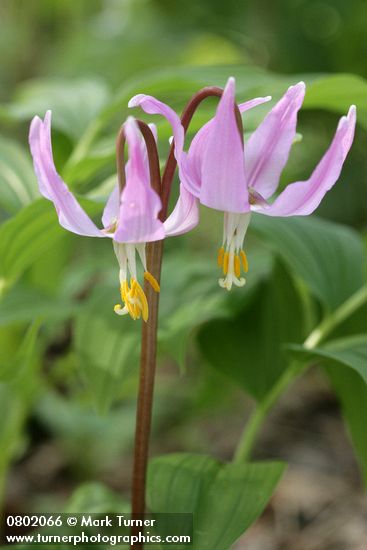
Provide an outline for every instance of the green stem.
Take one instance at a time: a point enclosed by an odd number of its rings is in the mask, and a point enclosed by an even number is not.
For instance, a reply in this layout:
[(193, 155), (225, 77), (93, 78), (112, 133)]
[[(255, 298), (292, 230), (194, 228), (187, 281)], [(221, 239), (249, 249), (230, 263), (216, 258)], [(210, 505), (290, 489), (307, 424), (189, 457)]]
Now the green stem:
[(249, 458), (254, 444), (257, 438), (257, 436), (268, 413), (280, 396), (289, 386), (302, 370), (297, 363), (293, 363), (289, 368), (285, 370), (283, 374), (261, 402), (259, 402), (246, 425), (245, 429), (237, 447), (234, 457), (233, 462), (238, 463), (246, 462)]
[(339, 325), (364, 304), (367, 302), (367, 285), (364, 285), (333, 312), (324, 319), (315, 330), (313, 330), (304, 343), (304, 348), (311, 349), (315, 347)]
[[(248, 461), (259, 432), (270, 409), (274, 406), (278, 399), (294, 380), (300, 376), (309, 366), (294, 362), (284, 372), (277, 382), (266, 395), (262, 401), (258, 403), (249, 420), (241, 437), (235, 453), (233, 461), (237, 463), (242, 463)], [(367, 284), (356, 292), (338, 308), (321, 322), (310, 334), (304, 342), (305, 349), (313, 349), (323, 340), (339, 325), (364, 304), (367, 302)]]

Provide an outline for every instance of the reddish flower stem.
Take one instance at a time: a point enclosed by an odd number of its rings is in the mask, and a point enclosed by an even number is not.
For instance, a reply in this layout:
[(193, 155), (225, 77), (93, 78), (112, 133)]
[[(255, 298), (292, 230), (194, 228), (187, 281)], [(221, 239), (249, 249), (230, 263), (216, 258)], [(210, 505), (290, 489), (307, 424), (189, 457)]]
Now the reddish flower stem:
[[(137, 407), (134, 458), (132, 490), (132, 514), (138, 516), (145, 512), (146, 477), (149, 452), (149, 444), (151, 428), (157, 345), (159, 294), (153, 291), (149, 284), (145, 282), (144, 291), (147, 297), (149, 309), (149, 319), (142, 327), (140, 374)], [(172, 144), (165, 168), (161, 179), (160, 178), (158, 152), (152, 132), (145, 123), (138, 120), (138, 124), (146, 143), (148, 154), (151, 185), (161, 195), (162, 205), (160, 218), (163, 222), (167, 217), (171, 188), (177, 164), (174, 154), (174, 144)], [(196, 110), (203, 100), (211, 96), (221, 97), (223, 90), (217, 87), (206, 87), (195, 94), (185, 107), (181, 119), (182, 124), (186, 132)], [(164, 240), (147, 244), (147, 270), (160, 282)], [(118, 179), (121, 191), (125, 183), (124, 148), (125, 138), (122, 126), (117, 138), (117, 161)], [(236, 113), (240, 132), (242, 137), (242, 121), (240, 113), (236, 105)], [(140, 550), (144, 547), (143, 543), (130, 547), (134, 550)], [(140, 530), (132, 528), (132, 534), (136, 535)]]

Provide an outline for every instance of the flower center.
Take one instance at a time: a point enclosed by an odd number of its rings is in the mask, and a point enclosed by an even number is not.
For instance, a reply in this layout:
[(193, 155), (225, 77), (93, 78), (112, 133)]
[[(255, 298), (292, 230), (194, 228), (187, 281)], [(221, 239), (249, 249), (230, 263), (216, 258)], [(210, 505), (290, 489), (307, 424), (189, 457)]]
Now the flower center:
[(224, 277), (219, 279), (219, 285), (227, 290), (231, 290), (233, 284), (240, 287), (245, 285), (246, 279), (240, 276), (242, 272), (248, 273), (248, 262), (246, 254), (243, 249), (243, 244), (245, 236), (250, 220), (251, 213), (238, 214), (236, 213), (225, 213), (224, 218), (224, 222), (223, 243), (218, 252), (218, 256), (217, 260), (218, 266), (222, 268)]

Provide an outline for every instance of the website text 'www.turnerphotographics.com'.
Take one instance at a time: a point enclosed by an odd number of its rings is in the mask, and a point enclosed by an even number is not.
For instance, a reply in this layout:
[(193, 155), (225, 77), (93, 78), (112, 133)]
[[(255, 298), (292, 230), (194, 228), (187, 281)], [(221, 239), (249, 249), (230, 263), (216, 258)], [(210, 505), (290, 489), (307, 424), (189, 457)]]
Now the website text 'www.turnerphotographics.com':
[(2, 543), (7, 545), (16, 544), (45, 546), (49, 545), (68, 544), (77, 547), (85, 545), (104, 544), (108, 546), (128, 545), (132, 546), (141, 544), (158, 545), (180, 545), (188, 547), (193, 545), (193, 514), (175, 514), (171, 513), (137, 515), (133, 516), (128, 514), (79, 514), (58, 514), (7, 515), (6, 520), (6, 528)]

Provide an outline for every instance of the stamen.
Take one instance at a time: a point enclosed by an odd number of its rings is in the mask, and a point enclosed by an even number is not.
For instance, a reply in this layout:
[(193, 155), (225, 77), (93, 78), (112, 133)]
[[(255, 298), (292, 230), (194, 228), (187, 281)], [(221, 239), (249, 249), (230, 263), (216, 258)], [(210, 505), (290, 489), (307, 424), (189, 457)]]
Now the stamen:
[[(125, 304), (124, 309), (126, 308), (126, 312), (130, 314), (131, 318), (134, 320), (137, 318), (136, 311), (134, 304), (130, 302), (131, 291), (128, 284), (126, 280), (121, 284), (120, 289), (121, 298), (124, 303)], [(116, 311), (116, 307), (115, 305), (114, 311), (119, 314), (122, 314), (118, 311), (120, 310)]]
[(130, 282), (131, 289), (129, 294), (129, 298), (131, 301), (131, 307), (134, 313), (135, 319), (139, 319), (141, 315), (141, 313), (139, 301), (137, 295), (137, 282), (136, 280), (132, 278)]
[[(155, 292), (160, 292), (160, 286), (157, 280), (151, 273), (147, 271), (146, 264), (145, 243), (117, 243), (113, 241), (114, 248), (119, 264), (120, 269), (119, 274), (121, 299), (124, 305), (116, 304), (113, 310), (119, 315), (129, 314), (133, 321), (142, 317), (144, 321), (148, 321), (148, 302), (143, 289), (137, 281), (136, 266), (136, 250), (144, 267), (144, 276)], [(127, 282), (130, 275), (130, 283)]]
[(160, 286), (158, 282), (155, 278), (150, 272), (146, 271), (144, 273), (144, 277), (149, 283), (152, 287), (154, 291), (159, 293), (160, 291)]
[(241, 249), (240, 254), (242, 262), (243, 269), (245, 273), (247, 273), (249, 268), (248, 263), (247, 257), (244, 251), (242, 250)]
[(240, 277), (241, 271), (241, 265), (240, 260), (238, 255), (236, 254), (234, 257), (234, 270), (236, 277)]
[(220, 247), (218, 251), (217, 262), (219, 267), (221, 267), (223, 266), (223, 262), (225, 253), (224, 247)]
[(144, 321), (147, 321), (148, 319), (149, 312), (147, 299), (143, 290), (139, 283), (136, 280), (136, 289), (138, 297), (140, 301), (140, 305), (142, 316)]
[(226, 275), (227, 275), (228, 271), (229, 261), (229, 253), (227, 252), (226, 251), (224, 255), (223, 266), (223, 274)]

